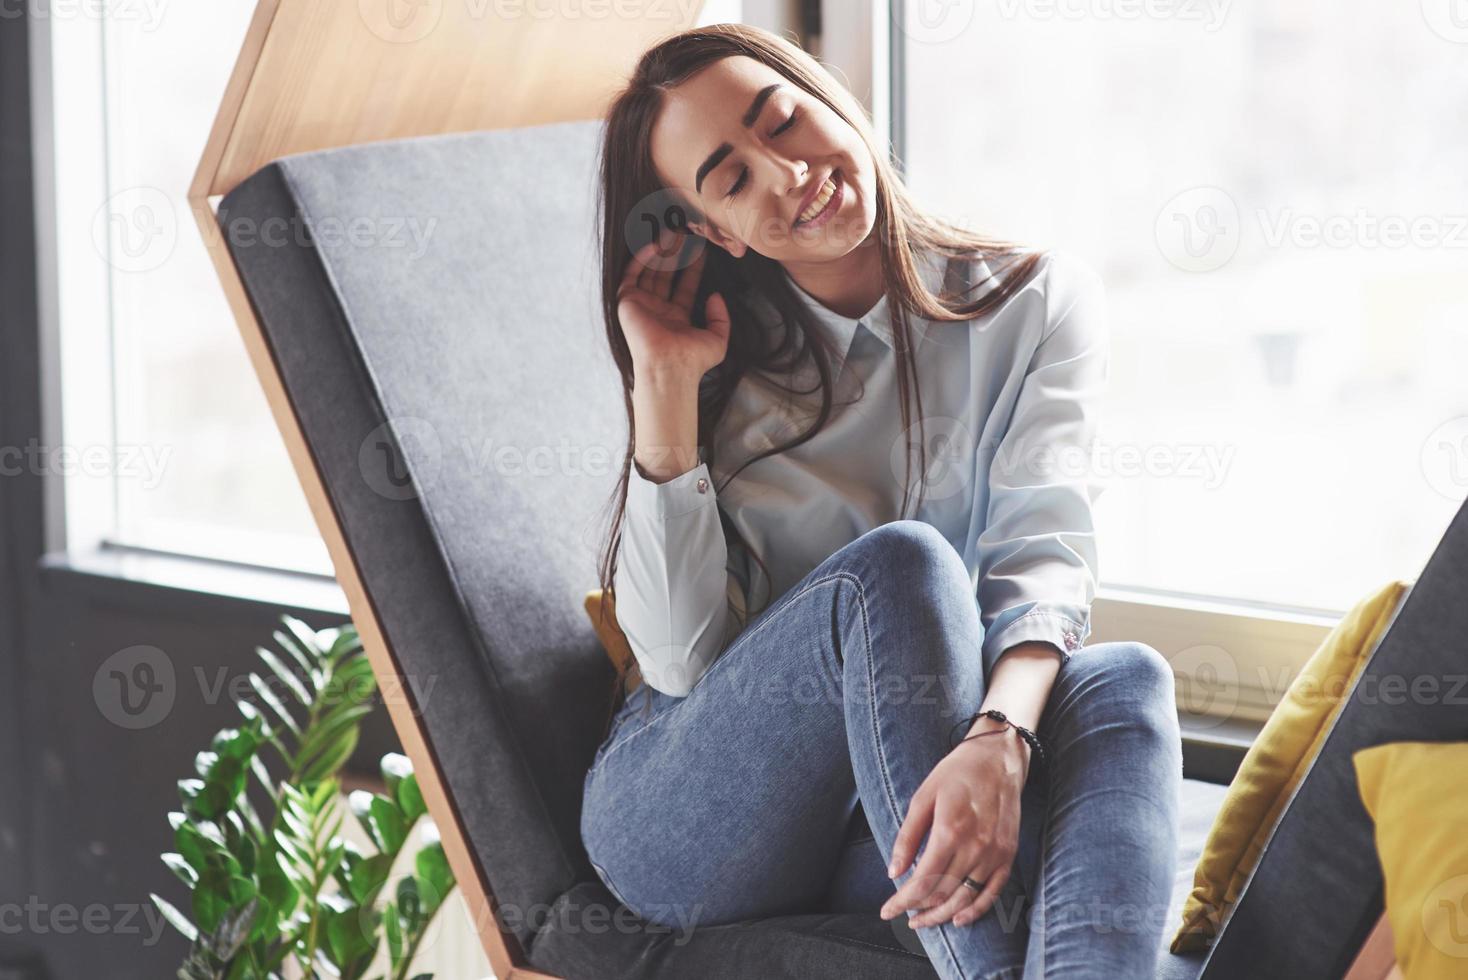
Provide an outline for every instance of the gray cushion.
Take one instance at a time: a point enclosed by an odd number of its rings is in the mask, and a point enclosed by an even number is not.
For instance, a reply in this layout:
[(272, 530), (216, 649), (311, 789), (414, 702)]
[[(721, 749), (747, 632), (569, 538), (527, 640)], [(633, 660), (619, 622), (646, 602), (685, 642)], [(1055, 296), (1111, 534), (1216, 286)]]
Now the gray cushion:
[[(590, 869), (578, 837), (581, 782), (600, 737), (612, 673), (582, 609), (626, 436), (621, 393), (606, 346), (596, 295), (593, 181), (599, 123), (583, 122), (382, 142), (281, 158), (254, 174), (221, 201), (219, 219), (367, 593), (444, 777), (458, 819), (510, 931), (538, 968), (569, 977), (932, 977), (933, 969), (874, 914), (810, 914), (698, 930), (686, 943), (664, 932), (577, 925), (586, 903), (615, 906)], [(1223, 788), (1188, 780), (1175, 909), (1179, 909)], [(1198, 959), (1164, 956), (1164, 976), (1195, 976)], [(1364, 918), (1369, 897), (1331, 920)], [(1250, 909), (1251, 930), (1283, 943)], [(1345, 792), (1334, 773), (1319, 791), (1332, 798)], [(1291, 855), (1269, 880), (1290, 876)]]

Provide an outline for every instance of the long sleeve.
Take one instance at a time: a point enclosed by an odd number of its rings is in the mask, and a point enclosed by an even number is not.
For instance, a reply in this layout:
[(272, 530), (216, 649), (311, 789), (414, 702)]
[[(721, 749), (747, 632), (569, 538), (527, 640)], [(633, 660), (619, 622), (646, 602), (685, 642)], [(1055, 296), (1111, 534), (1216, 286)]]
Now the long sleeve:
[(685, 697), (741, 627), (742, 588), (728, 569), (728, 550), (721, 526), (713, 483), (705, 462), (659, 485), (646, 478), (634, 461), (631, 467), (619, 557), (614, 580), (617, 620), (638, 662), (644, 681), (663, 694)]
[(1099, 578), (1096, 532), (1091, 506), (1097, 492), (1091, 479), (1092, 442), (1096, 435), (1098, 403), (1107, 383), (1107, 332), (1102, 281), (1088, 266), (1063, 254), (1050, 256), (1046, 274), (1044, 330), (1030, 360), (1005, 433), (990, 464), (987, 523), (977, 542), (979, 577), (977, 595), (984, 632), (982, 657), (987, 673), (1006, 650), (1022, 641), (1046, 641), (1055, 646), (1063, 664), (1091, 633), (1090, 610)]

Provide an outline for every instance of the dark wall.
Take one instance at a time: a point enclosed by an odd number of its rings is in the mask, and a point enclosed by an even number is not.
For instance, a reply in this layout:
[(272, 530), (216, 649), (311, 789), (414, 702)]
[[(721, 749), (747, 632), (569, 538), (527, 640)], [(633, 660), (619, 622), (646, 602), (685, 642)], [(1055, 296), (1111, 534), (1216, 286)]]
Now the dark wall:
[[(27, 19), (0, 17), (0, 216), (0, 344), (0, 448), (25, 445), (25, 435), (39, 432), (39, 402), (35, 381), (40, 368), (37, 338), (29, 109)], [(30, 742), (24, 715), (29, 681), (25, 642), (34, 595), (34, 576), (28, 573), (41, 549), (40, 478), (8, 468), (0, 480), (0, 904), (0, 910), (9, 911), (10, 903), (34, 888), (36, 863), (29, 845), (34, 794), (28, 747)], [(0, 962), (25, 940), (5, 917), (0, 917)]]

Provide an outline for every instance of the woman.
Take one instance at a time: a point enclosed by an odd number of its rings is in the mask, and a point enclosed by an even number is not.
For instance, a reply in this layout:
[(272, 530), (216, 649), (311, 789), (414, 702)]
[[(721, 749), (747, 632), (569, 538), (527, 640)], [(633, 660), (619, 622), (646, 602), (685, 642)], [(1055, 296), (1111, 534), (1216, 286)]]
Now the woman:
[(1098, 566), (1084, 461), (1106, 372), (1100, 284), (1078, 261), (985, 239), (922, 214), (878, 150), (859, 104), (809, 56), (780, 37), (736, 24), (676, 34), (646, 53), (608, 113), (602, 163), (603, 297), (608, 339), (623, 382), (631, 436), (600, 576), (637, 661), (586, 781), (581, 834), (598, 875), (619, 900), (651, 922), (687, 927), (829, 908), (905, 915), (942, 977), (1149, 977), (1154, 971), (1173, 880), (1181, 758), (1171, 670), (1155, 649), (1127, 641), (1085, 646)]

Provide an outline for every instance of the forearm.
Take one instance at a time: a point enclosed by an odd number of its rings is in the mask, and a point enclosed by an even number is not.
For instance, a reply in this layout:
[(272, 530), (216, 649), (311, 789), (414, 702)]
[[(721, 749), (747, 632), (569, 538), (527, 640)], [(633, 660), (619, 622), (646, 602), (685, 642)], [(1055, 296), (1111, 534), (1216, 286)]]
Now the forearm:
[(638, 375), (632, 394), (635, 435), (634, 459), (644, 475), (655, 483), (664, 483), (699, 464), (697, 437), (699, 379), (682, 374), (656, 374), (649, 371), (646, 376)]
[[(1035, 732), (1060, 668), (1060, 659), (1054, 646), (1044, 641), (1026, 641), (1007, 649), (995, 663), (981, 710), (998, 709), (1016, 724)], [(979, 719), (977, 726), (992, 727), (994, 723), (988, 719)]]

